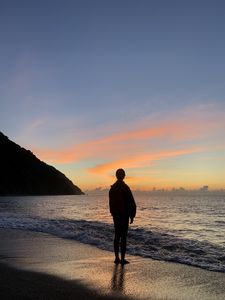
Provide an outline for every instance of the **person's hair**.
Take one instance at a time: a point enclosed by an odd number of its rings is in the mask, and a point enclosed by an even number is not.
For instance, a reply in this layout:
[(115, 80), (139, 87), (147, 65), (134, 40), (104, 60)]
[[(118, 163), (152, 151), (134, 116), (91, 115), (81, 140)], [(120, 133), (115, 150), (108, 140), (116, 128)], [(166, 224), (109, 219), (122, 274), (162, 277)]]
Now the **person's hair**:
[(123, 180), (124, 179), (126, 175), (124, 170), (120, 168), (120, 170), (119, 168), (116, 172), (116, 176), (118, 180)]

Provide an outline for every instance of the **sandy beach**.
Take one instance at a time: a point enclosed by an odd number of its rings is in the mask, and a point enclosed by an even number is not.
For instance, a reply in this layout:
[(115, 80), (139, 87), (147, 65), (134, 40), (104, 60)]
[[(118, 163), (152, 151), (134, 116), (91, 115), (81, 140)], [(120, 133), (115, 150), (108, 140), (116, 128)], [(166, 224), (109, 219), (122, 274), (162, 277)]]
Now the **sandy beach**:
[(113, 299), (117, 298), (138, 299), (218, 299), (225, 299), (225, 273), (212, 272), (189, 266), (174, 263), (170, 263), (132, 256), (127, 256), (131, 263), (123, 267), (121, 265), (115, 266), (113, 262), (113, 253), (97, 249), (97, 248), (70, 240), (66, 240), (45, 234), (25, 231), (11, 230), (0, 230), (1, 243), (0, 248), (0, 282), (1, 286), (0, 295), (1, 299)]

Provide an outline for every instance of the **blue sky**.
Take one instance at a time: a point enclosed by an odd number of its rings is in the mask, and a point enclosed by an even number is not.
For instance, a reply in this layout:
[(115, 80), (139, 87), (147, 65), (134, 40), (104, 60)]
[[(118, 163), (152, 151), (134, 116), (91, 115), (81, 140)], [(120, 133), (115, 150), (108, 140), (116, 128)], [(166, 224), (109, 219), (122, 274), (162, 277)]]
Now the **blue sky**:
[[(0, 55), (0, 127), (2, 132), (21, 145), (30, 149), (43, 160), (54, 165), (83, 187), (107, 186), (112, 178), (115, 168), (125, 165), (128, 174), (132, 175), (130, 181), (137, 188), (146, 188), (154, 186), (174, 186), (178, 185), (193, 186), (196, 181), (195, 174), (198, 178), (197, 184), (210, 184), (215, 187), (222, 187), (224, 179), (224, 141), (223, 134), (225, 127), (225, 56), (225, 1), (96, 1), (69, 1), (65, 0), (13, 1), (0, 1), (0, 34), (1, 38)], [(144, 134), (144, 138), (136, 138), (147, 129), (156, 130), (158, 135)], [(177, 132), (184, 127), (183, 139), (179, 138), (182, 134)], [(101, 174), (98, 167), (106, 165)], [(161, 153), (161, 156), (156, 158), (156, 153)], [(96, 146), (101, 141), (102, 147)], [(137, 134), (130, 136), (131, 131)], [(166, 156), (165, 151), (171, 154)]]

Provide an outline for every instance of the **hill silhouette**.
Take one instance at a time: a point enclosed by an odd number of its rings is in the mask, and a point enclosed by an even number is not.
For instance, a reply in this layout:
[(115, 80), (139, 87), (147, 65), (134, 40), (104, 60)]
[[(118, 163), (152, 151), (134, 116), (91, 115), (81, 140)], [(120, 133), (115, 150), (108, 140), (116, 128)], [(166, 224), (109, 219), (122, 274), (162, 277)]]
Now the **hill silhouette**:
[(40, 160), (30, 151), (23, 148), (11, 141), (0, 131), (0, 195), (78, 195), (83, 194), (80, 188), (76, 186), (62, 173), (53, 167)]

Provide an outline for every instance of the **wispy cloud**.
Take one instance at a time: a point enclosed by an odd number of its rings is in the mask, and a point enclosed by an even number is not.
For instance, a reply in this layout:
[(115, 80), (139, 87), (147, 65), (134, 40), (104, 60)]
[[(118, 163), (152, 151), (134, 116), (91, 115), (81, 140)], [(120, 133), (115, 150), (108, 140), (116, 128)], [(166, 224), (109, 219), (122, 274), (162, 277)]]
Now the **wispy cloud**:
[[(129, 169), (129, 173), (133, 176), (130, 180), (134, 185), (137, 181), (137, 188), (140, 184), (135, 176), (142, 178), (141, 183), (149, 186), (149, 181), (160, 184), (164, 180), (161, 174), (155, 174), (162, 161), (180, 158), (184, 161), (191, 155), (203, 153), (199, 157), (203, 157), (224, 149), (223, 134), (225, 127), (224, 108), (220, 109), (214, 105), (201, 105), (174, 112), (164, 118), (159, 118), (155, 120), (140, 119), (137, 123), (131, 124), (129, 129), (122, 124), (120, 129), (117, 123), (115, 128), (93, 128), (86, 131), (79, 130), (83, 133), (81, 141), (74, 132), (74, 130), (70, 130), (70, 136), (69, 141), (74, 140), (78, 142), (69, 146), (37, 148), (38, 147), (31, 147), (32, 151), (44, 161), (54, 164), (68, 164), (67, 169), (71, 163), (76, 163), (83, 167), (82, 171), (85, 176), (84, 182), (89, 181), (90, 185), (97, 184), (110, 184), (114, 170), (120, 167)], [(45, 126), (42, 122), (37, 120), (29, 127), (34, 131)], [(79, 177), (79, 173), (74, 170), (75, 178)], [(63, 127), (63, 119), (59, 125)]]
[(132, 128), (134, 129), (119, 132), (106, 136), (97, 139), (93, 139), (86, 142), (74, 145), (67, 148), (55, 149), (33, 149), (35, 153), (45, 160), (57, 163), (68, 163), (90, 158), (109, 159), (113, 159), (118, 160), (120, 156), (122, 158), (127, 156), (127, 154), (135, 154), (146, 152), (146, 143), (153, 142), (157, 146), (157, 141), (161, 141), (160, 147), (165, 146), (165, 143), (169, 141), (172, 146), (176, 149), (178, 142), (197, 141), (200, 139), (208, 138), (220, 129), (225, 127), (223, 119), (214, 120), (210, 120), (201, 116), (195, 116), (192, 120), (190, 115), (185, 115), (184, 119), (179, 118), (157, 124), (143, 128)]
[(90, 172), (97, 173), (106, 173), (109, 171), (116, 169), (120, 167), (129, 168), (141, 168), (150, 166), (154, 163), (153, 162), (169, 158), (181, 156), (200, 152), (204, 151), (204, 149), (199, 147), (197, 148), (193, 148), (180, 150), (170, 151), (164, 151), (156, 153), (144, 153), (141, 155), (135, 156), (131, 156), (128, 158), (126, 158), (108, 163), (98, 165), (94, 167), (89, 169)]

